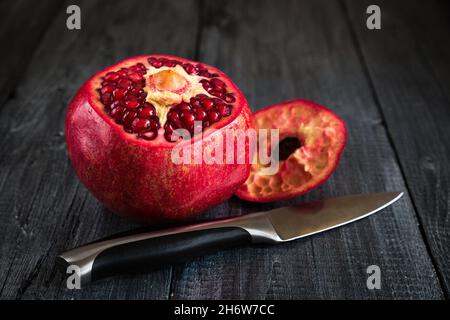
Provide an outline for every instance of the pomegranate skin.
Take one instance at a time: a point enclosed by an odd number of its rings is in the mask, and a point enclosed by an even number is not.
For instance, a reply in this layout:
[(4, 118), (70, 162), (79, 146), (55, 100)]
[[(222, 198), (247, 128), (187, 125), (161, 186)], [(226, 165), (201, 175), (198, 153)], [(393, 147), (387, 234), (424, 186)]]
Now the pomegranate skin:
[[(67, 113), (65, 131), (69, 157), (76, 173), (81, 181), (99, 201), (114, 213), (139, 222), (152, 223), (163, 221), (178, 220), (190, 218), (228, 199), (247, 178), (250, 171), (250, 164), (175, 164), (170, 157), (175, 144), (159, 139), (148, 141), (138, 139), (126, 132), (102, 111), (95, 92), (101, 77), (111, 70), (121, 65), (120, 63), (94, 75), (81, 87), (71, 102)], [(216, 69), (209, 67), (229, 81), (226, 83), (236, 91), (237, 100), (233, 114), (228, 120), (217, 123), (206, 130), (202, 139), (192, 138), (194, 144), (207, 148), (212, 145), (214, 136), (221, 135), (225, 139), (225, 129), (247, 129), (253, 127), (253, 118), (245, 98), (231, 81), (222, 73)], [(144, 56), (124, 60), (140, 62), (151, 56)], [(164, 56), (155, 56), (184, 61), (189, 61), (180, 58)], [(250, 152), (247, 144), (245, 152)], [(188, 140), (178, 143), (190, 143)]]

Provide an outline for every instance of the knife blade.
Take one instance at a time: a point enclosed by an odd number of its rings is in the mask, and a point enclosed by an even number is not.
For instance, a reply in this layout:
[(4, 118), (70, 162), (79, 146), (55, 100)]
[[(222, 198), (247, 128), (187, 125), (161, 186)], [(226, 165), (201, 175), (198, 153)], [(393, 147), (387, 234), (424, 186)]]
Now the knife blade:
[(274, 209), (269, 211), (258, 212), (241, 216), (155, 231), (142, 232), (133, 234), (114, 236), (67, 251), (57, 257), (57, 262), (65, 273), (69, 265), (78, 267), (81, 285), (83, 285), (96, 280), (122, 273), (132, 273), (149, 271), (170, 264), (180, 263), (203, 254), (236, 246), (257, 243), (280, 243), (305, 237), (341, 226), (369, 216), (392, 204), (402, 197), (403, 192), (385, 192), (379, 193), (360, 194), (328, 199), (301, 205)]

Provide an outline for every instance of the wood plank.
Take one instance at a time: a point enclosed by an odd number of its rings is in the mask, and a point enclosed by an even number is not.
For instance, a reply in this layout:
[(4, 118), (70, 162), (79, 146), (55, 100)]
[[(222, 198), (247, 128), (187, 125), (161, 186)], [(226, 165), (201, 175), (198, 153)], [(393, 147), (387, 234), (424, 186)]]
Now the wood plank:
[[(200, 59), (223, 70), (233, 78), (247, 96), (253, 110), (288, 99), (302, 97), (328, 106), (344, 118), (349, 128), (349, 140), (339, 168), (329, 182), (307, 195), (288, 201), (277, 202), (271, 205), (256, 205), (235, 199), (208, 212), (209, 217), (241, 214), (255, 210), (304, 202), (325, 197), (372, 191), (396, 190), (407, 191), (397, 162), (363, 67), (360, 63), (343, 9), (338, 2), (325, 1), (220, 1), (208, 2), (203, 12), (204, 25), (201, 38)], [(420, 232), (411, 200), (407, 192), (403, 199), (383, 212), (354, 224), (306, 239), (274, 247), (264, 246), (241, 248), (211, 255), (175, 268), (171, 295), (172, 299), (231, 298), (272, 299), (327, 298), (391, 298), (398, 299), (421, 298), (443, 298), (443, 293)], [(380, 266), (382, 275), (382, 290), (368, 290), (366, 268), (373, 264)]]
[(450, 30), (448, 3), (432, 1), (378, 1), (382, 14), (382, 29), (375, 32), (367, 31), (361, 22), (361, 13), (370, 1), (347, 1), (348, 10), (370, 77), (391, 138), (399, 157), (400, 163), (421, 222), (426, 239), (447, 297), (450, 295), (450, 206), (450, 147), (449, 143), (450, 131), (450, 65), (448, 61), (450, 54), (450, 44), (448, 37)]
[(2, 57), (0, 61), (0, 107), (13, 93), (14, 89), (18, 82), (22, 77), (36, 47), (50, 24), (53, 20), (57, 12), (61, 8), (62, 2), (55, 0), (40, 1), (20, 0), (15, 1), (0, 1), (0, 43), (2, 43)]
[(197, 3), (193, 1), (159, 1), (143, 2), (117, 1), (113, 2), (88, 0), (79, 2), (82, 12), (82, 30), (69, 32), (65, 27), (65, 12), (58, 15), (36, 51), (24, 80), (19, 85), (16, 97), (5, 104), (0, 121), (0, 147), (2, 154), (0, 161), (0, 224), (2, 228), (0, 241), (0, 298), (61, 298), (120, 299), (124, 298), (147, 299), (166, 299), (169, 294), (171, 268), (138, 277), (121, 277), (100, 282), (81, 290), (70, 291), (66, 289), (64, 277), (55, 269), (55, 257), (64, 250), (120, 231), (131, 229), (134, 225), (110, 214), (96, 201), (78, 181), (68, 161), (63, 133), (64, 120), (68, 102), (81, 84), (93, 73), (121, 59), (135, 55), (164, 52), (193, 58), (197, 33)]

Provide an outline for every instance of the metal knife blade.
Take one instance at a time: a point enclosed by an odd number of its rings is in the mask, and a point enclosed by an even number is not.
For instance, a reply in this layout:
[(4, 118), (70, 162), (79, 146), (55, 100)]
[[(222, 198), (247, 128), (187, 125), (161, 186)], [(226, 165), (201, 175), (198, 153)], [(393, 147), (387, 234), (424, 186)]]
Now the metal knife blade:
[(402, 197), (403, 192), (386, 192), (382, 193), (374, 193), (354, 195), (328, 199), (314, 202), (304, 205), (275, 209), (267, 213), (270, 221), (282, 241), (290, 241), (335, 228), (350, 223), (369, 216), (386, 207), (395, 202)]
[(298, 206), (279, 208), (264, 212), (259, 212), (226, 219), (200, 223), (158, 231), (141, 232), (134, 234), (114, 236), (104, 240), (100, 240), (65, 252), (58, 257), (58, 264), (64, 268), (75, 265), (79, 268), (81, 283), (83, 284), (119, 273), (144, 272), (164, 265), (184, 262), (189, 259), (209, 252), (239, 245), (255, 243), (276, 243), (290, 241), (341, 226), (358, 220), (368, 216), (388, 206), (398, 200), (404, 194), (401, 192), (386, 192), (346, 196), (328, 199)]

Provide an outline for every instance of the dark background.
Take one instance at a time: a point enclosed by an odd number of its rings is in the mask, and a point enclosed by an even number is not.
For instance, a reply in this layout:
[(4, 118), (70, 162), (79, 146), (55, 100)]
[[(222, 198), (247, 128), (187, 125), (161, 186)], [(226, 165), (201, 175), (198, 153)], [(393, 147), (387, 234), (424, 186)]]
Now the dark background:
[[(0, 1), (1, 78), (0, 90), (0, 297), (10, 299), (132, 298), (141, 299), (219, 298), (292, 299), (304, 298), (401, 299), (441, 299), (450, 296), (450, 215), (449, 211), (450, 145), (450, 86), (449, 3), (445, 1), (283, 1), (192, 1), (32, 1)], [(96, 201), (78, 181), (68, 161), (63, 131), (66, 107), (77, 89), (91, 74), (127, 57), (154, 53), (165, 53), (203, 61), (222, 70), (232, 78), (246, 95), (253, 110), (285, 100), (300, 97), (328, 106), (345, 120), (349, 129), (348, 143), (337, 171), (327, 183), (306, 195), (291, 200), (264, 205), (253, 204), (233, 198), (206, 213), (202, 218), (222, 217), (333, 196), (374, 191), (405, 191), (405, 197), (386, 210), (360, 222), (305, 239), (273, 247), (265, 246), (239, 248), (199, 258), (185, 264), (138, 276), (123, 276), (99, 282), (81, 290), (69, 291), (54, 262), (57, 254), (67, 249), (136, 226), (111, 214)], [(74, 2), (82, 8), (82, 30), (69, 31), (66, 27), (66, 7)], [(366, 7), (374, 3), (381, 7), (382, 29), (373, 31), (366, 29)], [(381, 266), (382, 290), (368, 290), (366, 268), (373, 264)]]

